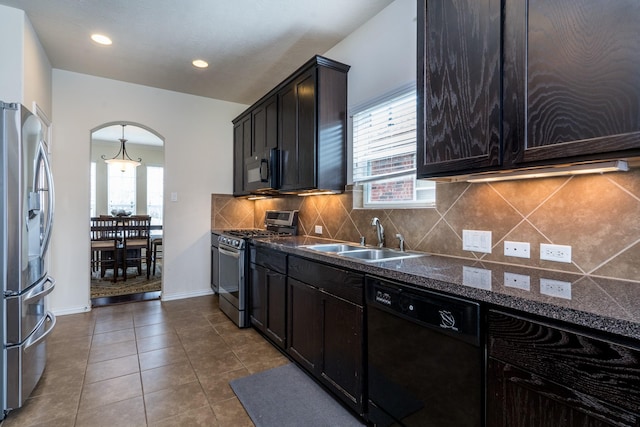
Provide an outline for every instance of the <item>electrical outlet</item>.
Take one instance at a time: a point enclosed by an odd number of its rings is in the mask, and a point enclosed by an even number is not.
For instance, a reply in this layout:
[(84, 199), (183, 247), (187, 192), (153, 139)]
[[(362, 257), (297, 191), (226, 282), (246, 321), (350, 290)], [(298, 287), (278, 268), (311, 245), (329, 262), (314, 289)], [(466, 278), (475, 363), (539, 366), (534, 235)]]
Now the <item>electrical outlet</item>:
[(540, 278), (540, 293), (550, 296), (555, 297), (566, 299), (571, 299), (571, 283), (569, 282), (548, 279)]
[(507, 256), (525, 258), (530, 258), (530, 245), (528, 242), (524, 242), (504, 241), (504, 255)]
[(491, 270), (477, 268), (471, 267), (463, 266), (463, 285), (471, 287), (480, 289), (491, 290), (492, 286), (491, 281)]
[(315, 225), (315, 232), (316, 234), (320, 234), (320, 236), (323, 232), (323, 227), (320, 225)]
[(506, 272), (504, 274), (504, 286), (530, 291), (530, 275), (524, 275)]
[(492, 243), (492, 235), (491, 231), (467, 230), (463, 230), (463, 250), (477, 252), (487, 253), (491, 253)]
[(572, 246), (561, 245), (547, 244), (542, 243), (540, 246), (540, 259), (543, 260), (566, 263), (571, 263), (572, 251)]

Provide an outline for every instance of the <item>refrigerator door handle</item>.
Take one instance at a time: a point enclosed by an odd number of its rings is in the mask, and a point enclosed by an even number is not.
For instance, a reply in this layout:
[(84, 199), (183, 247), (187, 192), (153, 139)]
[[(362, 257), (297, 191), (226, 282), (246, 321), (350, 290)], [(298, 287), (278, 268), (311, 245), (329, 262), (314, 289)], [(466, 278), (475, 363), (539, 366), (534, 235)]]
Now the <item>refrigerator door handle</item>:
[[(41, 324), (45, 322), (49, 319), (50, 323), (47, 328), (45, 332), (36, 338), (33, 337), (37, 334), (32, 334), (27, 340), (24, 344), (23, 350), (25, 351), (32, 346), (37, 344), (46, 338), (52, 331), (55, 326), (56, 322), (56, 317), (51, 311), (47, 311), (46, 315), (42, 320)], [(37, 330), (41, 325), (40, 325), (35, 329)]]
[[(52, 227), (54, 219), (54, 188), (52, 172), (46, 148), (41, 140), (39, 147), (39, 156), (43, 162), (46, 184), (46, 188), (37, 188), (38, 182), (34, 182), (34, 189), (38, 189), (38, 191), (46, 191), (47, 193), (48, 204), (47, 215), (47, 221), (45, 225), (44, 234), (42, 238), (41, 251), (41, 256), (43, 256), (47, 251), (50, 240)], [(36, 175), (36, 181), (38, 180), (37, 173)]]
[(32, 301), (43, 297), (51, 293), (55, 286), (56, 282), (51, 276), (47, 276), (44, 280), (43, 287), (41, 288), (37, 286), (27, 294), (25, 295), (23, 300), (23, 304), (26, 304)]

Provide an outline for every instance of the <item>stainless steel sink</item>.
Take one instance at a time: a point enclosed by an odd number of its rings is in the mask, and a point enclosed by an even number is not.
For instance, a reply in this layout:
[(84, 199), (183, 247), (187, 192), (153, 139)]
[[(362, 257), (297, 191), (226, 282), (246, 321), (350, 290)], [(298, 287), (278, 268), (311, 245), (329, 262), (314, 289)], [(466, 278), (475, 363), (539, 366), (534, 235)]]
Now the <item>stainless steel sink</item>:
[(389, 261), (403, 259), (420, 257), (426, 255), (421, 253), (413, 253), (381, 248), (382, 249), (365, 249), (354, 251), (339, 253), (342, 256), (368, 262), (376, 262)]
[(301, 247), (322, 252), (332, 252), (334, 253), (360, 250), (366, 249), (362, 246), (353, 245), (345, 244), (317, 244), (304, 246)]
[(338, 244), (319, 244), (303, 246), (301, 247), (308, 249), (321, 252), (332, 253), (343, 257), (371, 263), (419, 257), (427, 255), (425, 254), (400, 251), (386, 248), (374, 248), (355, 245), (336, 243)]

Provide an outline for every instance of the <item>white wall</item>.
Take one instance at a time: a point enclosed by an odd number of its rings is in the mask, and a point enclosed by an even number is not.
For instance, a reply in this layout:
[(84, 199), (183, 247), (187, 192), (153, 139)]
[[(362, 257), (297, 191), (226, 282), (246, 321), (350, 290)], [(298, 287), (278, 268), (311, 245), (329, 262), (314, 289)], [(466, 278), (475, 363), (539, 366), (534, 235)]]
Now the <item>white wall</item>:
[[(57, 215), (52, 237), (52, 274), (57, 280), (56, 290), (51, 294), (51, 307), (55, 313), (62, 314), (86, 310), (90, 307), (89, 288), (89, 218), (90, 130), (105, 122), (124, 121), (136, 122), (153, 129), (165, 139), (165, 190), (163, 282), (163, 299), (173, 299), (210, 293), (209, 277), (210, 259), (210, 193), (232, 193), (232, 119), (248, 106), (173, 92), (55, 69), (53, 73), (53, 98), (54, 124), (52, 162), (56, 187), (56, 203)], [(176, 192), (179, 201), (170, 203), (170, 194)]]
[(417, 39), (416, 26), (417, 8), (415, 0), (396, 0), (387, 7), (324, 54), (329, 58), (345, 63), (351, 66), (348, 76), (348, 104), (350, 109), (416, 80), (417, 68)]
[(35, 32), (31, 23), (25, 15), (24, 36), (24, 47), (25, 45), (23, 77), (25, 84), (23, 90), (23, 96), (22, 101), (29, 109), (33, 109), (33, 103), (36, 102), (38, 106), (47, 116), (50, 120), (52, 117), (52, 68), (48, 58)]
[(49, 61), (26, 14), (21, 10), (0, 5), (0, 27), (2, 31), (2, 37), (0, 37), (0, 57), (2, 61), (0, 68), (0, 100), (7, 102), (20, 102), (32, 110), (34, 101), (38, 105), (47, 116), (51, 119), (51, 77), (52, 69)]
[(7, 102), (22, 102), (22, 91), (23, 83), (22, 79), (23, 59), (23, 34), (24, 12), (20, 10), (0, 5), (0, 28), (2, 28), (3, 37), (0, 37), (0, 56), (2, 59), (2, 66), (0, 66), (0, 100)]
[[(416, 81), (417, 69), (417, 32), (416, 28), (417, 6), (415, 0), (396, 0), (323, 55), (351, 66), (348, 76), (348, 110), (351, 117), (354, 108), (371, 101), (383, 95)], [(349, 122), (347, 136), (348, 142), (347, 173), (348, 181), (352, 183), (352, 147), (351, 118)]]

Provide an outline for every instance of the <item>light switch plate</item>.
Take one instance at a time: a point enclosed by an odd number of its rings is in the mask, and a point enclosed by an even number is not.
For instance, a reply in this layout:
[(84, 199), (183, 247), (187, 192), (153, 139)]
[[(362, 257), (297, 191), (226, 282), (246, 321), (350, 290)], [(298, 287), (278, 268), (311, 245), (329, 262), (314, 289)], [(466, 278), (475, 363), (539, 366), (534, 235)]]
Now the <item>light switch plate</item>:
[(492, 235), (491, 231), (471, 230), (463, 230), (463, 250), (477, 252), (487, 253), (491, 253), (492, 243)]
[(320, 236), (323, 232), (323, 227), (320, 225), (315, 225), (315, 232), (316, 234), (320, 234)]

